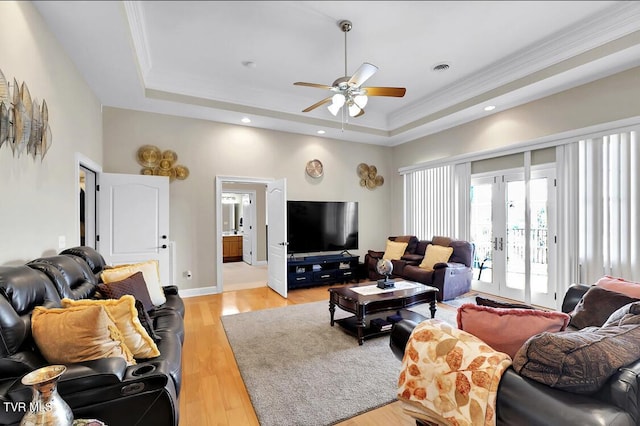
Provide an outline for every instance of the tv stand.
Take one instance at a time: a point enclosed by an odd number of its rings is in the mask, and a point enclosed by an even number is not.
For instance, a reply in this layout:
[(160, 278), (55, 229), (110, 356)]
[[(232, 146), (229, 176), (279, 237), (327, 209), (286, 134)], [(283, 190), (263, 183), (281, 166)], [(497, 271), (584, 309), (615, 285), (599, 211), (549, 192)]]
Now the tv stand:
[(287, 267), (288, 273), (287, 277), (288, 289), (292, 289), (341, 282), (347, 282), (353, 280), (359, 280), (358, 274), (359, 256), (353, 256), (344, 252), (340, 254), (322, 255), (317, 255), (301, 257), (290, 257), (287, 262)]

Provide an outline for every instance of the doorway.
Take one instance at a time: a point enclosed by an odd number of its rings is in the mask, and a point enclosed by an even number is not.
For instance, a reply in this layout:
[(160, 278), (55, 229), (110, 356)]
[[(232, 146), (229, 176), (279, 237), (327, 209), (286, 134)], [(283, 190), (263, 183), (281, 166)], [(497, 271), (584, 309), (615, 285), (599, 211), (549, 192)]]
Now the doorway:
[(97, 203), (96, 198), (97, 176), (101, 171), (101, 167), (92, 161), (80, 154), (76, 153), (75, 163), (76, 181), (78, 184), (77, 190), (78, 196), (77, 201), (79, 244), (82, 245), (96, 248), (97, 222)]
[(268, 272), (266, 237), (267, 218), (266, 213), (266, 183), (271, 180), (234, 177), (217, 177), (216, 182), (216, 201), (219, 211), (216, 218), (218, 255), (217, 260), (217, 292), (230, 291), (267, 286)]
[(555, 307), (555, 264), (548, 259), (555, 259), (555, 170), (550, 168), (532, 169), (527, 183), (523, 169), (517, 169), (472, 176), (471, 183), (470, 240), (476, 245), (476, 258), (474, 262), (474, 288), (481, 291), (542, 306)]

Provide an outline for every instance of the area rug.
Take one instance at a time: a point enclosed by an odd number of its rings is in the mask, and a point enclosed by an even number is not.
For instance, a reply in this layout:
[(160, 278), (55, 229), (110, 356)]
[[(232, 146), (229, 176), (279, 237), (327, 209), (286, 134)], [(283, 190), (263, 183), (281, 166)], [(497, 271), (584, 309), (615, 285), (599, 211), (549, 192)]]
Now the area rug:
[[(359, 347), (356, 339), (342, 330), (338, 325), (331, 327), (329, 321), (328, 302), (315, 302), (287, 307), (223, 316), (222, 322), (255, 411), (261, 425), (330, 425), (384, 405), (394, 401), (401, 364), (390, 351), (388, 335), (367, 340)], [(443, 310), (436, 313), (436, 317), (455, 325), (455, 313)], [(428, 317), (428, 304), (421, 304), (411, 309)], [(351, 315), (337, 308), (335, 319), (343, 318)]]

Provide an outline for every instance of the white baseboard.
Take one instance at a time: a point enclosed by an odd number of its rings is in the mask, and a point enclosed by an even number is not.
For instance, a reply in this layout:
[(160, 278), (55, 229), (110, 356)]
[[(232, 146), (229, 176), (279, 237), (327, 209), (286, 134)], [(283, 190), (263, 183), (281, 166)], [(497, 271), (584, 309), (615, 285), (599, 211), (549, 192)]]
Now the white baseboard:
[(210, 286), (208, 287), (193, 288), (189, 289), (179, 290), (179, 295), (183, 298), (199, 296), (206, 295), (215, 294), (219, 293), (217, 286)]

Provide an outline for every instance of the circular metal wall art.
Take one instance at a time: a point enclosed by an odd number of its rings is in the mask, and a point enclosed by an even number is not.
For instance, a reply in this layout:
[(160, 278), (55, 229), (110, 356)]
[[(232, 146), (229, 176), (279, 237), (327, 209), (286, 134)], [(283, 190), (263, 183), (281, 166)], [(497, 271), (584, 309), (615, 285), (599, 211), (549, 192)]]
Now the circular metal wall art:
[(162, 157), (162, 153), (158, 147), (150, 145), (143, 145), (138, 149), (137, 154), (137, 158), (138, 162), (141, 166), (148, 167), (154, 167), (158, 165)]
[(189, 169), (186, 167), (181, 165), (177, 165), (175, 168), (176, 174), (176, 179), (181, 180), (182, 180), (186, 179), (189, 175)]
[(371, 190), (384, 184), (384, 179), (382, 175), (378, 175), (378, 171), (376, 165), (368, 165), (365, 163), (360, 163), (357, 167), (357, 174), (360, 179), (360, 186), (365, 187)]

